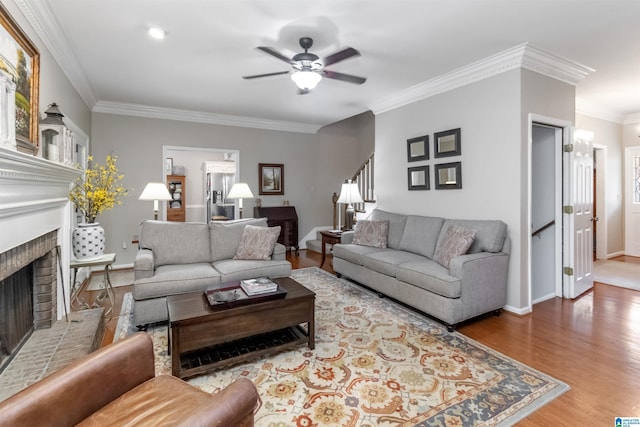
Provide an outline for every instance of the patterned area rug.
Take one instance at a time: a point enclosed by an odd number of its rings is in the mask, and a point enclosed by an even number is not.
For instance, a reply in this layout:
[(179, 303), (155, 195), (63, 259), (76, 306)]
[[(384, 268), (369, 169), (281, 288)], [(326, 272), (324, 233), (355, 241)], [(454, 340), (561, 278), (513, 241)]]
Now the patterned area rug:
[[(133, 270), (127, 269), (125, 270), (115, 270), (110, 272), (109, 275), (110, 280), (113, 287), (118, 287), (132, 285), (134, 280), (134, 275)], [(87, 285), (86, 290), (91, 291), (97, 290), (105, 288), (104, 275), (103, 271), (93, 272)]]
[[(256, 416), (256, 426), (290, 427), (315, 426), (478, 426), (512, 425), (569, 389), (567, 385), (492, 350), (456, 332), (448, 333), (445, 327), (360, 287), (317, 268), (294, 270), (293, 278), (316, 293), (316, 350), (303, 347), (190, 379), (190, 383), (208, 392), (216, 392), (242, 376), (252, 380), (259, 390), (261, 401)], [(157, 373), (170, 373), (170, 359), (167, 353), (167, 327), (162, 325), (148, 328), (154, 339)], [(127, 299), (115, 339), (123, 337), (136, 330), (130, 323), (131, 298)]]

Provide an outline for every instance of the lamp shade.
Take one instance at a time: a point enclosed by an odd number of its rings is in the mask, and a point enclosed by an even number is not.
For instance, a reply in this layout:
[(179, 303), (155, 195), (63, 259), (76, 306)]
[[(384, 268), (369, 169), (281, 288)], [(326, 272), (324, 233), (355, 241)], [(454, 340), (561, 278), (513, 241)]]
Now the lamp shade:
[(141, 195), (139, 196), (139, 200), (153, 200), (164, 201), (173, 200), (165, 184), (161, 182), (149, 182), (144, 189)]
[(314, 89), (321, 79), (321, 75), (311, 70), (306, 70), (304, 69), (299, 71), (295, 72), (291, 75), (292, 80), (294, 81), (299, 89), (305, 90), (309, 90)]
[(254, 196), (249, 187), (247, 183), (234, 183), (227, 196), (227, 198), (234, 199), (253, 198)]
[(343, 183), (342, 186), (339, 198), (338, 197), (337, 203), (346, 204), (362, 203), (364, 202), (360, 194), (357, 183), (351, 182), (351, 180), (347, 180), (347, 182)]

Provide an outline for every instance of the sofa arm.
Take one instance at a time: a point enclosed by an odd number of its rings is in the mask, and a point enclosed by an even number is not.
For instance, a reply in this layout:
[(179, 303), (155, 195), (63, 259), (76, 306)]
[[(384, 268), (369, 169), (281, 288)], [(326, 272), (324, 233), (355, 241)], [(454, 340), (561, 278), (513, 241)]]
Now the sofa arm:
[(0, 425), (22, 426), (45, 425), (75, 425), (131, 389), (155, 376), (153, 345), (150, 335), (141, 332), (74, 361), (67, 366), (0, 403)]
[(241, 378), (219, 392), (211, 395), (210, 401), (205, 405), (201, 406), (187, 416), (179, 425), (187, 427), (214, 426), (234, 426), (243, 427), (254, 426), (254, 412), (256, 409), (258, 401), (258, 394), (255, 386), (249, 379)]
[(271, 260), (286, 260), (286, 256), (287, 248), (283, 245), (279, 243), (276, 243), (276, 244), (273, 251), (271, 255)]
[(152, 250), (148, 249), (139, 249), (136, 255), (134, 262), (134, 280), (153, 277), (155, 269), (154, 256)]
[(461, 279), (461, 297), (463, 301), (463, 314), (465, 319), (502, 308), (506, 304), (509, 255), (505, 253), (494, 253), (482, 252), (454, 257), (450, 262), (450, 274)]
[(354, 232), (355, 231), (346, 231), (341, 234), (341, 239), (340, 243), (343, 244), (351, 244), (353, 240)]

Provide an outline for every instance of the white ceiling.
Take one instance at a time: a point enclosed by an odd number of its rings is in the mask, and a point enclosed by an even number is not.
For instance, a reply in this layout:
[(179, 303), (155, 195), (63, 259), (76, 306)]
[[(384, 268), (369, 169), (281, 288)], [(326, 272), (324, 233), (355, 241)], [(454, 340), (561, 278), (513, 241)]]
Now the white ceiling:
[[(167, 110), (276, 123), (295, 123), (318, 127), (364, 112), (396, 93), (524, 43), (595, 70), (576, 86), (578, 110), (620, 122), (631, 114), (640, 112), (640, 0), (284, 0), (16, 0), (89, 106), (95, 110)], [(290, 56), (301, 51), (297, 40), (304, 35), (315, 39), (311, 51), (323, 57), (350, 45), (362, 54), (327, 68), (369, 78), (362, 86), (325, 79), (309, 95), (299, 95), (288, 74), (247, 81), (240, 76), (288, 70), (288, 64), (257, 50), (255, 46), (270, 46)], [(170, 34), (161, 42), (147, 37), (146, 30), (152, 24), (163, 26)]]

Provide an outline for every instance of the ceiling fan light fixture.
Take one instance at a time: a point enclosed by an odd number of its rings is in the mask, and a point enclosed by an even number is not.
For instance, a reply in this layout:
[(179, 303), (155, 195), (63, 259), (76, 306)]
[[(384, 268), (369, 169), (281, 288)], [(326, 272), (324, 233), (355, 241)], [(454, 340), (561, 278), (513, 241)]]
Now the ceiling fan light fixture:
[(309, 90), (314, 89), (321, 79), (321, 75), (318, 73), (311, 70), (302, 70), (294, 72), (291, 76), (292, 80), (296, 83), (297, 87), (302, 90)]
[(167, 34), (167, 30), (164, 29), (158, 26), (153, 26), (149, 27), (148, 32), (149, 36), (155, 39), (160, 40), (165, 38)]

